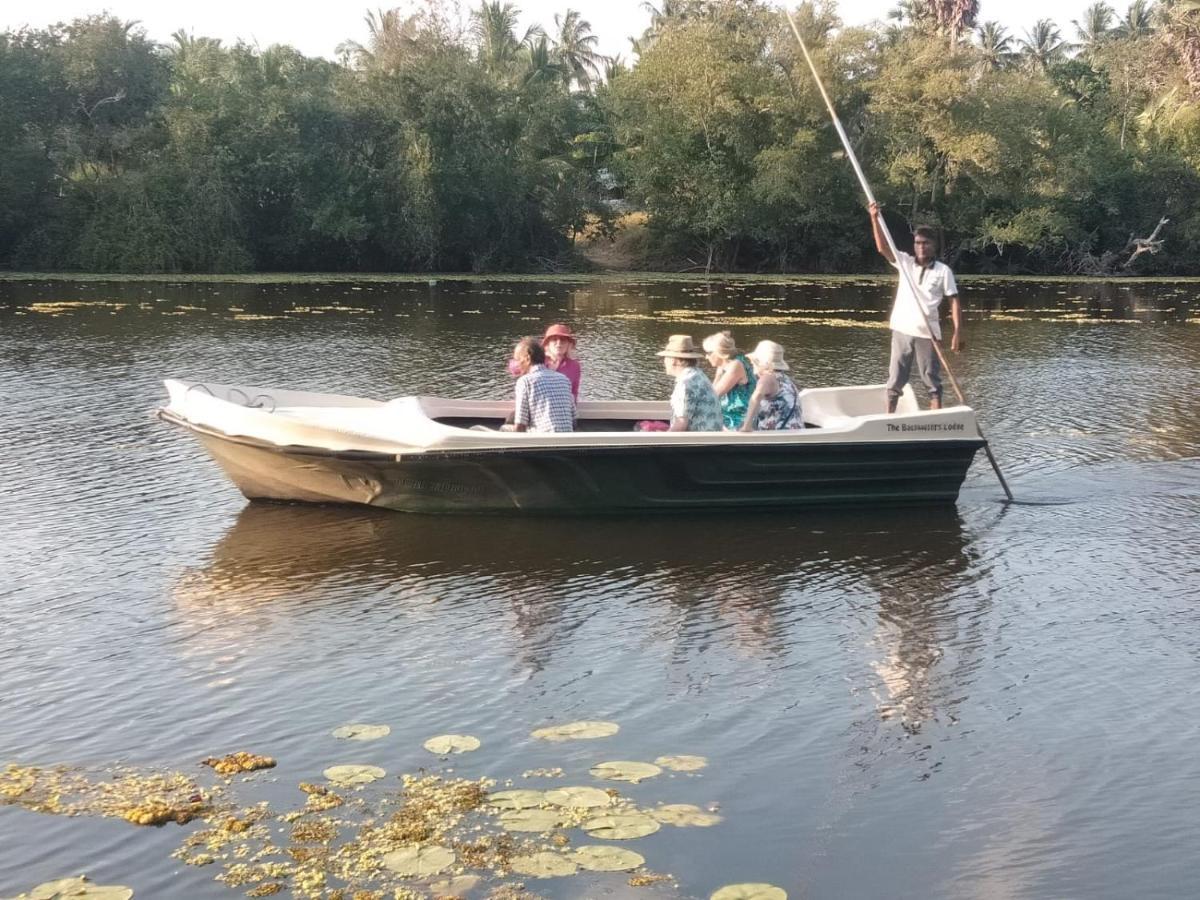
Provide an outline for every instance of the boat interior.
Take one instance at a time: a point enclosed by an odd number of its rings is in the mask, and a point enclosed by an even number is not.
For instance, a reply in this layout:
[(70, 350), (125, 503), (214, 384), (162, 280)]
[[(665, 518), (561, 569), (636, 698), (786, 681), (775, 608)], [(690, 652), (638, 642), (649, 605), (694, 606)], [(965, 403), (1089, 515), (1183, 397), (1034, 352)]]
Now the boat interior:
[[(884, 385), (809, 389), (800, 393), (805, 428), (837, 427), (845, 425), (862, 416), (882, 414), (884, 401)], [(669, 404), (664, 401), (584, 401), (579, 402), (576, 424), (576, 432), (619, 432), (633, 430), (638, 422), (646, 420), (666, 422), (670, 416)], [(457, 428), (498, 430), (512, 411), (512, 403), (457, 401), (422, 396), (420, 400), (422, 410), (431, 420), (443, 425)], [(915, 413), (920, 409), (909, 387), (899, 403), (898, 413)]]

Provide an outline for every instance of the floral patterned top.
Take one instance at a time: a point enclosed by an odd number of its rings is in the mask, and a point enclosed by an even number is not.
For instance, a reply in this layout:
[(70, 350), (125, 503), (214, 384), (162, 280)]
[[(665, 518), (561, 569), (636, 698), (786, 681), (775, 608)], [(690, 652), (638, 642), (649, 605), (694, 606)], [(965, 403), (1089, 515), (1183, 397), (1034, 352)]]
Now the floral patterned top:
[(779, 430), (803, 428), (802, 413), (799, 396), (799, 391), (792, 379), (785, 372), (775, 372), (779, 387), (774, 396), (763, 400), (759, 409), (756, 424), (757, 430)]
[(740, 353), (718, 371), (718, 379), (729, 368), (740, 364), (747, 376), (747, 384), (736, 385), (720, 398), (723, 421), (726, 428), (730, 430), (737, 430), (743, 424), (750, 400), (757, 383), (752, 367), (745, 355)]
[(708, 378), (696, 366), (690, 366), (676, 377), (676, 385), (671, 397), (672, 417), (677, 418), (686, 418), (688, 422), (688, 431), (722, 431), (722, 418), (719, 400)]

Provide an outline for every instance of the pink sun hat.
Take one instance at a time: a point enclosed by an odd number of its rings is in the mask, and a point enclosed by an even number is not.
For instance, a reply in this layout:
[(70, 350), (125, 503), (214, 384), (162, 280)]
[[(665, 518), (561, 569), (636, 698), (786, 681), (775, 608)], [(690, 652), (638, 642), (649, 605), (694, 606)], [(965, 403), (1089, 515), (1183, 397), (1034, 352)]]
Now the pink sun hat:
[(553, 324), (546, 329), (541, 342), (544, 344), (553, 338), (561, 338), (570, 341), (573, 346), (577, 343), (577, 338), (566, 324)]

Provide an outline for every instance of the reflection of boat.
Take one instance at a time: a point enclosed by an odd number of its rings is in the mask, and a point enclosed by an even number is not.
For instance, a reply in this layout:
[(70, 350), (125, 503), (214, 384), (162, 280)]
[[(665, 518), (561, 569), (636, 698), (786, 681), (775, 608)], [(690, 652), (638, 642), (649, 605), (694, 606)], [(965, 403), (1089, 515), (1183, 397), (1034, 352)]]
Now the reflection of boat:
[(342, 396), (168, 380), (169, 402), (160, 415), (194, 432), (247, 498), (357, 503), (413, 512), (648, 512), (953, 502), (977, 449), (983, 445), (970, 407), (921, 412), (909, 390), (895, 416), (879, 414), (882, 386), (814, 389), (801, 394), (806, 421), (815, 427), (794, 431), (739, 433), (634, 432), (636, 420), (669, 418), (667, 402), (580, 402), (577, 431), (567, 434), (506, 433), (495, 430), (511, 410), (511, 403), (410, 397), (384, 402)]
[[(966, 539), (960, 518), (952, 506), (922, 511), (919, 540), (914, 538), (912, 511), (839, 511), (773, 516), (769, 521), (769, 539), (764, 539), (764, 520), (758, 515), (732, 514), (719, 531), (696, 529), (686, 522), (675, 528), (647, 518), (611, 517), (568, 523), (561, 519), (416, 518), (339, 507), (264, 503), (244, 506), (202, 567), (190, 569), (184, 578), (188, 600), (231, 601), (255, 606), (278, 596), (301, 593), (327, 596), (330, 584), (349, 596), (373, 596), (381, 585), (394, 585), (409, 577), (426, 583), (433, 579), (484, 576), (511, 580), (514, 594), (528, 593), (534, 587), (558, 595), (575, 594), (581, 577), (611, 578), (622, 585), (648, 578), (663, 586), (680, 585), (690, 599), (731, 582), (754, 585), (760, 594), (764, 580), (797, 578), (810, 587), (828, 581), (875, 581), (891, 586), (963, 568)], [(922, 580), (921, 592), (927, 597), (937, 592)]]

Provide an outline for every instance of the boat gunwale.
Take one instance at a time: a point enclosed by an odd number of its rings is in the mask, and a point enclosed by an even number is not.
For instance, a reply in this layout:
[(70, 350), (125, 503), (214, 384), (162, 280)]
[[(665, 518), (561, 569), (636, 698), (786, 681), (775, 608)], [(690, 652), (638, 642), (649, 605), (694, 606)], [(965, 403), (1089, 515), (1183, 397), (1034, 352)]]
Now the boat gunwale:
[[(414, 447), (410, 450), (396, 453), (368, 450), (338, 450), (299, 444), (282, 445), (247, 435), (234, 435), (209, 425), (198, 424), (164, 407), (157, 410), (157, 415), (166, 422), (196, 433), (241, 445), (283, 454), (368, 462), (396, 462), (404, 460), (460, 458), (480, 456), (535, 456), (541, 454), (611, 454), (624, 452), (668, 449), (673, 452), (694, 451), (710, 452), (735, 450), (741, 452), (777, 449), (780, 443), (793, 448), (810, 447), (824, 449), (835, 449), (841, 447), (879, 447), (935, 445), (951, 448), (970, 447), (977, 450), (984, 446), (985, 440), (979, 437), (933, 438), (906, 438), (895, 440), (868, 439), (818, 442), (742, 441), (737, 438), (729, 442), (682, 443), (678, 441), (608, 445), (587, 444), (572, 441), (556, 445), (540, 444), (524, 447), (515, 442), (505, 447), (487, 446), (454, 448)], [(646, 433), (646, 437), (659, 436), (663, 433)], [(589, 434), (611, 434), (615, 432), (593, 432)], [(790, 432), (777, 432), (783, 437)]]

